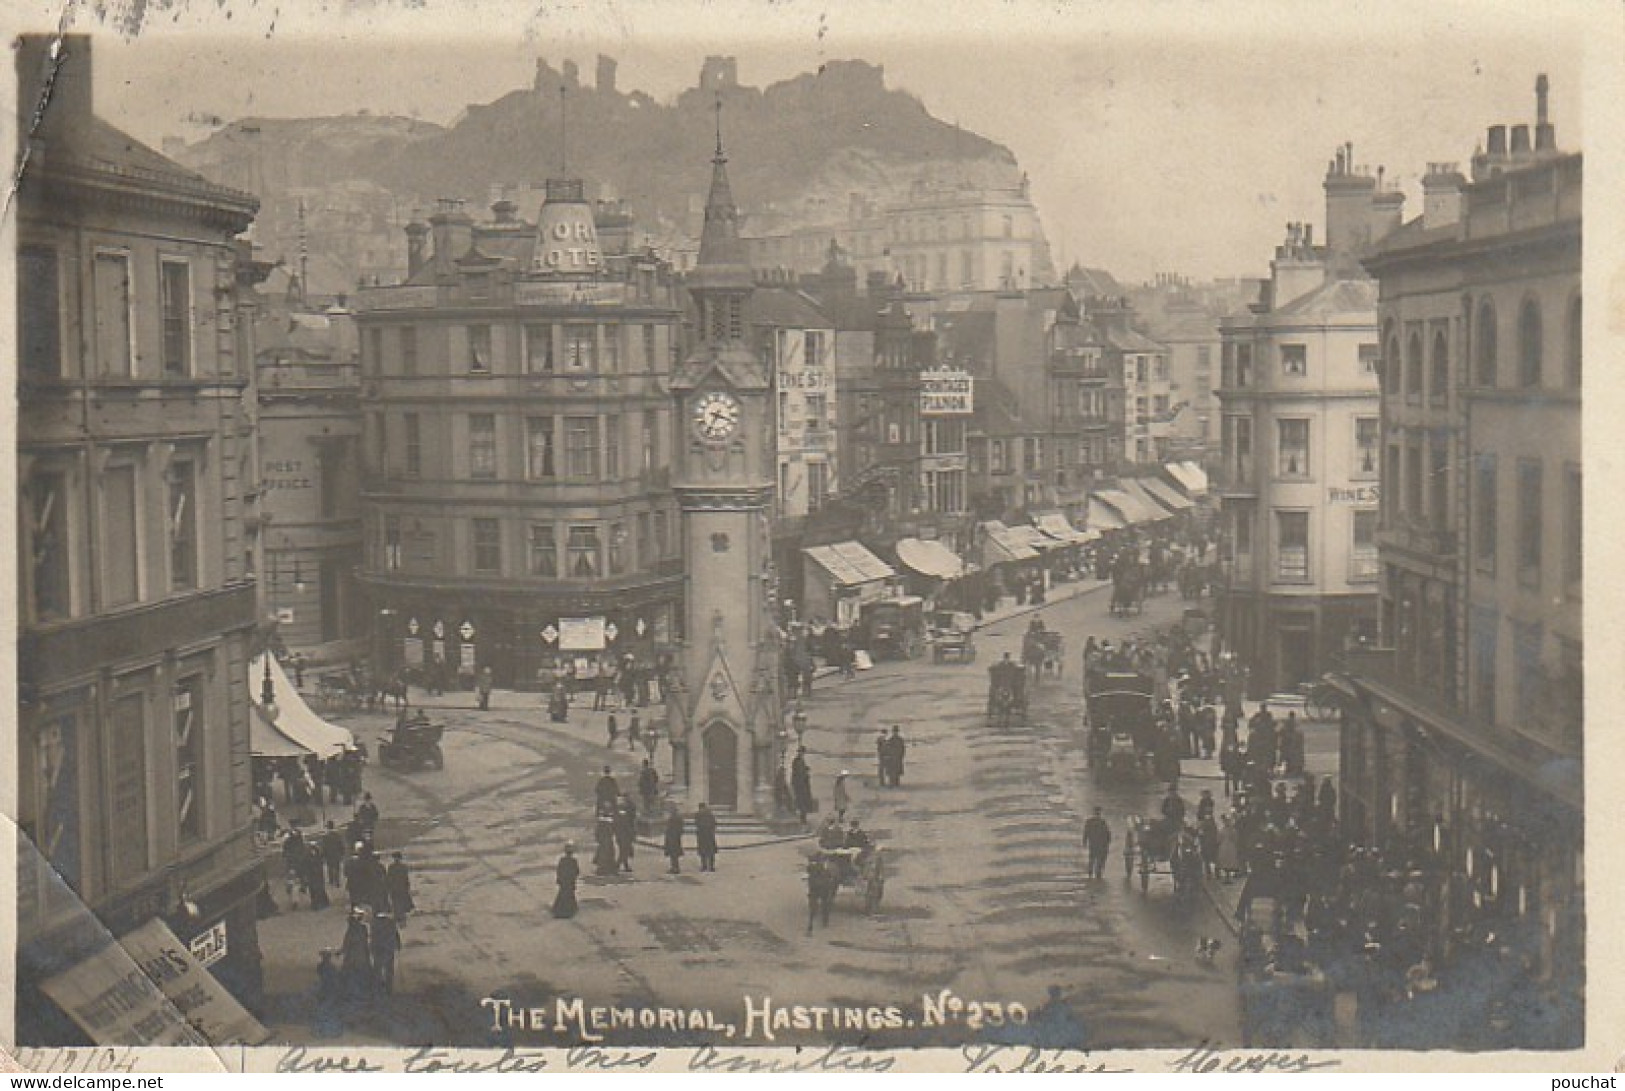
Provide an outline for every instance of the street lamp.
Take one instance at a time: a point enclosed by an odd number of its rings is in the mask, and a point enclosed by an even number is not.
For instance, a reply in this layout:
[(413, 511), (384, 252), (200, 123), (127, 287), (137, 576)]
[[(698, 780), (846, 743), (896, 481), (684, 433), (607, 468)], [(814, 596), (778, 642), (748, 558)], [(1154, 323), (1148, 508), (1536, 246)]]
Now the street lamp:
[(261, 692), (261, 703), (263, 711), (268, 720), (274, 723), (277, 719), (280, 711), (275, 703), (275, 691), (271, 669), (271, 654), (268, 647), (265, 652), (264, 665)]

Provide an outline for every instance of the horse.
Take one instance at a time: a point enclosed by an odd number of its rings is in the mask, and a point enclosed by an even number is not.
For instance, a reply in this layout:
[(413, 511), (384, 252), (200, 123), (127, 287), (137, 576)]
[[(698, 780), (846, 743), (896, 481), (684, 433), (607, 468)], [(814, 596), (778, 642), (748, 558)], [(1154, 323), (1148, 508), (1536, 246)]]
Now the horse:
[(835, 865), (824, 857), (814, 856), (807, 863), (808, 909), (807, 935), (812, 935), (815, 918), (821, 918), (824, 927), (828, 928), (830, 912), (840, 886), (840, 877)]
[(376, 707), (377, 711), (385, 711), (386, 700), (393, 699), (397, 713), (409, 705), (409, 690), (406, 672), (404, 671), (390, 678), (378, 680), (372, 689), (368, 708)]

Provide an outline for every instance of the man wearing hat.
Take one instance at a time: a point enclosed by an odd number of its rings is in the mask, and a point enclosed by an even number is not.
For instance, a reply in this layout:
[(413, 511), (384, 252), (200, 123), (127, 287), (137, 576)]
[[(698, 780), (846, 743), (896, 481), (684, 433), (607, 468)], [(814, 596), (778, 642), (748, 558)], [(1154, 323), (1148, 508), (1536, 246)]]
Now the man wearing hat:
[(401, 945), (400, 932), (395, 918), (389, 913), (379, 913), (374, 916), (370, 935), (373, 965), (379, 987), (384, 994), (392, 994), (395, 972), (396, 957)]
[(833, 804), (838, 821), (844, 821), (846, 811), (851, 803), (846, 782), (851, 773), (847, 770), (842, 770), (835, 779), (833, 793)]
[(415, 909), (415, 903), (412, 896), (410, 874), (401, 852), (397, 851), (392, 854), (392, 861), (386, 871), (385, 881), (389, 906), (398, 922), (405, 920), (409, 913)]

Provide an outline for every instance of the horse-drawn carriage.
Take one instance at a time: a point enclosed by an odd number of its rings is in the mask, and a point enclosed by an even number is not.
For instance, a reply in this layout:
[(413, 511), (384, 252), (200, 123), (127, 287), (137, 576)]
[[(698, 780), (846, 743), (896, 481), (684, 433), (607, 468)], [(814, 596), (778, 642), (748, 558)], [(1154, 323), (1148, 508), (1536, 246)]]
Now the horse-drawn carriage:
[(413, 713), (401, 711), (389, 733), (379, 740), (379, 760), (387, 768), (396, 768), (409, 772), (424, 768), (444, 769), (444, 758), (440, 743), (445, 729), (443, 724), (431, 722), (424, 710), (420, 709)]
[(1109, 610), (1112, 617), (1138, 616), (1142, 611), (1145, 594), (1145, 575), (1142, 567), (1125, 565), (1117, 568), (1112, 577), (1112, 591)]
[(1150, 675), (1129, 670), (1108, 670), (1097, 663), (1085, 667), (1085, 708), (1088, 763), (1098, 780), (1109, 776), (1142, 778), (1156, 771), (1155, 681)]
[(1203, 861), (1194, 830), (1177, 826), (1167, 819), (1130, 816), (1124, 846), (1125, 877), (1130, 878), (1138, 871), (1142, 893), (1148, 891), (1152, 874), (1166, 874), (1172, 876), (1175, 898), (1183, 901), (1193, 899), (1203, 879)]
[(815, 919), (821, 919), (824, 926), (828, 927), (830, 910), (841, 888), (858, 890), (865, 914), (873, 915), (877, 911), (883, 896), (885, 881), (884, 851), (878, 846), (870, 845), (863, 847), (831, 848), (816, 848), (809, 857), (807, 867), (809, 911), (807, 931), (811, 935)]
[(1064, 665), (1064, 638), (1062, 634), (1045, 628), (1042, 621), (1034, 619), (1023, 639), (1023, 665), (1030, 679), (1035, 683), (1047, 678), (1060, 678)]
[(1026, 672), (1022, 665), (1009, 659), (1007, 654), (1005, 659), (989, 668), (990, 679), (987, 706), (987, 721), (989, 726), (1007, 727), (1014, 723), (1025, 723), (1028, 704), (1026, 678)]
[(972, 614), (955, 611), (936, 611), (931, 618), (929, 636), (933, 650), (933, 662), (942, 663), (950, 660), (962, 663), (974, 662), (976, 656), (974, 641), (975, 620)]
[(317, 697), (320, 707), (325, 711), (358, 711), (369, 702), (371, 695), (369, 684), (363, 679), (349, 673), (329, 673), (317, 677)]
[(923, 600), (915, 595), (890, 599), (884, 599), (866, 604), (863, 609), (862, 617), (867, 649), (874, 660), (911, 659), (919, 657), (927, 637)]

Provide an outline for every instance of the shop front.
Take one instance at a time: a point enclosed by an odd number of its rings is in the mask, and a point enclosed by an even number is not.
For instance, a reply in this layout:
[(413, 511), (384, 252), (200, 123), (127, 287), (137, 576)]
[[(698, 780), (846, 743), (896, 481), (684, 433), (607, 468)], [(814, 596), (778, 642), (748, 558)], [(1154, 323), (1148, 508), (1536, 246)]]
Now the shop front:
[(1512, 732), (1469, 723), (1393, 675), (1391, 650), (1351, 653), (1347, 672), (1333, 675), (1347, 696), (1340, 748), (1341, 817), (1349, 842), (1376, 846), (1412, 869), (1422, 888), (1423, 927), (1429, 953), (1444, 980), (1461, 980), (1491, 971), (1503, 974), (1523, 1011), (1507, 1022), (1510, 1039), (1492, 1043), (1505, 1048), (1571, 1048), (1579, 1044), (1584, 986), (1584, 892), (1583, 799), (1579, 763), (1555, 761)]
[(859, 621), (864, 605), (888, 596), (888, 584), (897, 578), (896, 570), (856, 541), (847, 541), (804, 548), (803, 555), (812, 564), (804, 570), (803, 597), (803, 615), (812, 625), (828, 625), (844, 632), (850, 631)]
[(481, 670), (490, 668), (495, 686), (525, 690), (547, 687), (586, 660), (594, 671), (600, 662), (624, 663), (629, 654), (635, 663), (652, 671), (680, 638), (681, 577), (672, 576), (630, 587), (602, 587), (557, 593), (538, 591), (530, 593), (375, 588), (375, 657), (387, 674), (404, 669), (424, 685), (436, 678), (442, 688), (472, 689)]

